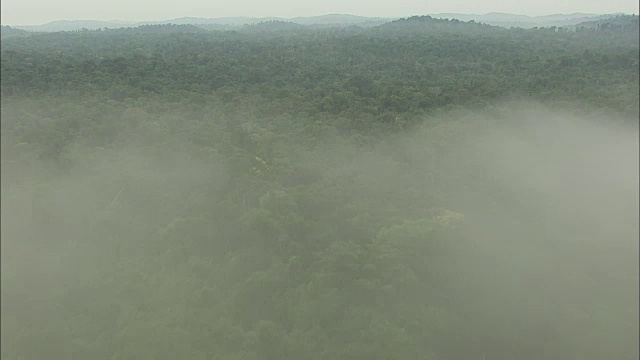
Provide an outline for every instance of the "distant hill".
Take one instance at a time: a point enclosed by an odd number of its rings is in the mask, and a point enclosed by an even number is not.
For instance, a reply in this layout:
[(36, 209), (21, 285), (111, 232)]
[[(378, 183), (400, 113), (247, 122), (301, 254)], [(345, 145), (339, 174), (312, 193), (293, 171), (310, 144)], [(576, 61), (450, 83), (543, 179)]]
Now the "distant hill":
[(115, 21), (111, 22), (107, 21), (85, 20), (61, 20), (47, 23), (42, 25), (26, 26), (13, 26), (15, 28), (27, 31), (46, 32), (71, 31), (79, 30), (83, 29), (94, 30), (106, 28), (112, 29), (142, 25), (132, 22), (127, 22)]
[[(319, 16), (286, 18), (276, 17), (264, 17), (260, 18), (248, 17), (223, 17), (215, 18), (185, 17), (159, 21), (130, 22), (122, 21), (70, 20), (55, 21), (40, 25), (28, 26), (12, 26), (12, 29), (43, 32), (71, 31), (85, 29), (92, 30), (108, 28), (113, 29), (146, 25), (161, 25), (165, 24), (186, 25), (194, 25), (207, 30), (237, 30), (247, 25), (276, 21), (286, 22), (313, 27), (343, 27), (347, 26), (370, 27), (379, 26), (399, 18), (392, 18), (367, 17), (345, 14), (328, 14)], [(541, 16), (532, 16), (503, 13), (490, 13), (482, 15), (473, 14), (442, 13), (428, 15), (433, 19), (454, 19), (464, 22), (470, 22), (481, 23), (494, 26), (530, 28), (537, 27), (570, 27), (582, 23), (607, 19), (620, 14), (601, 15), (580, 13), (566, 14), (557, 14)]]
[(241, 26), (275, 21), (286, 22), (302, 25), (346, 26), (352, 25), (372, 23), (378, 23), (390, 21), (382, 18), (365, 17), (345, 14), (328, 14), (319, 16), (286, 18), (278, 17), (264, 17), (260, 18), (244, 17), (199, 18), (192, 18), (190, 17), (180, 18), (164, 21), (162, 23), (186, 24), (201, 25), (214, 25)]
[(228, 30), (246, 25), (256, 24), (273, 21), (277, 21), (288, 22), (301, 25), (314, 26), (343, 26), (360, 25), (366, 27), (375, 26), (390, 20), (379, 18), (374, 18), (343, 14), (329, 14), (320, 16), (287, 18), (273, 17), (254, 18), (252, 17), (231, 17), (209, 18), (187, 17), (158, 21), (135, 22), (115, 21), (73, 20), (69, 20), (55, 21), (40, 25), (26, 26), (13, 26), (13, 28), (29, 31), (47, 32), (70, 31), (80, 30), (84, 28), (90, 30), (105, 29), (103, 28), (113, 29), (127, 27), (133, 27), (145, 25), (161, 25), (165, 24), (186, 25), (195, 25), (208, 30)]
[(18, 35), (26, 33), (24, 30), (16, 29), (9, 26), (2, 25), (0, 29), (0, 36), (3, 37), (9, 36)]
[(385, 21), (381, 18), (374, 18), (343, 14), (329, 14), (327, 15), (308, 17), (297, 17), (290, 19), (290, 21), (298, 24), (307, 25), (350, 25), (371, 22)]
[(302, 25), (289, 21), (273, 20), (262, 22), (255, 24), (250, 25), (246, 25), (241, 31), (250, 32), (280, 32), (284, 31), (286, 32), (300, 30), (307, 28)]
[(574, 26), (575, 29), (589, 29), (602, 31), (609, 30), (616, 30), (633, 32), (637, 33), (640, 29), (640, 16), (636, 15), (620, 15), (618, 16), (612, 17), (590, 21), (580, 23)]
[(234, 25), (214, 24), (196, 24), (193, 26), (196, 26), (202, 29), (209, 31), (229, 31), (238, 30), (239, 26)]
[(498, 27), (476, 22), (472, 20), (467, 22), (456, 19), (439, 19), (429, 16), (414, 16), (393, 21), (382, 25), (374, 29), (381, 33), (392, 35), (403, 34), (428, 33), (432, 34), (437, 33), (478, 33), (482, 32), (504, 30), (503, 28)]
[(237, 26), (241, 26), (245, 25), (271, 21), (288, 21), (284, 18), (272, 17), (257, 18), (247, 17), (231, 17), (209, 18), (184, 17), (157, 22), (158, 23), (186, 24), (199, 25), (214, 25)]
[(203, 33), (208, 31), (195, 25), (187, 25), (165, 24), (160, 24), (156, 25), (143, 25), (135, 27), (122, 28), (109, 30), (110, 31), (138, 33)]
[(550, 26), (565, 27), (572, 26), (583, 22), (609, 18), (614, 15), (601, 15), (580, 13), (566, 14), (557, 14), (541, 16), (534, 16), (520, 15), (505, 13), (490, 13), (482, 15), (470, 14), (443, 13), (430, 15), (435, 18), (448, 19), (457, 19), (463, 21), (474, 21), (496, 26), (507, 27), (519, 27), (523, 28), (544, 27), (552, 27)]

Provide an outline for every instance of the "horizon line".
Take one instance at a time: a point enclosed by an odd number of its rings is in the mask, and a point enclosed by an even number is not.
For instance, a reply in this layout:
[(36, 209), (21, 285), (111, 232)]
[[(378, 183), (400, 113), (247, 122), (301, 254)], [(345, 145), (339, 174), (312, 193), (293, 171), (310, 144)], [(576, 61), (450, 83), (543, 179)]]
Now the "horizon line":
[(452, 15), (479, 16), (485, 16), (495, 14), (504, 15), (521, 16), (534, 19), (539, 17), (570, 15), (580, 15), (592, 17), (594, 16), (617, 15), (637, 15), (634, 13), (616, 12), (608, 13), (586, 13), (582, 12), (560, 13), (553, 13), (542, 15), (530, 15), (495, 11), (482, 14), (476, 13), (466, 13), (446, 12), (432, 13), (416, 14), (400, 16), (391, 16), (387, 17), (381, 16), (366, 16), (347, 13), (328, 13), (317, 15), (287, 17), (281, 16), (230, 16), (210, 17), (188, 16), (183, 16), (167, 19), (127, 20), (114, 19), (106, 20), (102, 20), (86, 18), (79, 18), (75, 19), (71, 18), (60, 19), (56, 19), (41, 23), (35, 24), (12, 24), (1, 22), (1, 26), (13, 26), (28, 27), (42, 26), (58, 22), (89, 21), (111, 23), (121, 23), (129, 25), (140, 24), (148, 22), (163, 22), (181, 19), (201, 19), (205, 20), (228, 19), (280, 19), (289, 20), (299, 18), (308, 18), (328, 16), (351, 16), (369, 19), (389, 20), (407, 18), (415, 16)]

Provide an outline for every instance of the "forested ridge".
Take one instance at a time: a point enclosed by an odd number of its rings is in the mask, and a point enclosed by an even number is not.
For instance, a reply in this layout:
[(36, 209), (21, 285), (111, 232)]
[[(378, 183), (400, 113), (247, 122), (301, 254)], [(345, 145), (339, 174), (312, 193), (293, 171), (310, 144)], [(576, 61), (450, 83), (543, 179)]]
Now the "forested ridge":
[(208, 31), (192, 25), (151, 25), (128, 29), (6, 35), (1, 39), (2, 147), (2, 358), (17, 359), (635, 359), (638, 353), (637, 162), (639, 75), (638, 16), (565, 28), (508, 29), (470, 22), (413, 17), (373, 27), (313, 28), (280, 21), (265, 22), (233, 31)]

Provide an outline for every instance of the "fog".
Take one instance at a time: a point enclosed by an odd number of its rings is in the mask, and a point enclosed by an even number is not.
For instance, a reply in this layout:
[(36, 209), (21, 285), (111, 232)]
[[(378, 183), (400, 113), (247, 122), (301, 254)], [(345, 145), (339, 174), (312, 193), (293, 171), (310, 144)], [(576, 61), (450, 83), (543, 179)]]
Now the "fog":
[[(638, 329), (638, 134), (636, 126), (626, 125), (607, 117), (583, 118), (564, 111), (542, 110), (534, 105), (511, 104), (508, 113), (452, 121), (418, 135), (416, 147), (418, 152), (426, 137), (433, 141), (448, 132), (458, 132), (457, 144), (441, 158), (447, 165), (442, 180), (454, 195), (441, 200), (449, 207), (465, 215), (465, 236), (468, 246), (456, 249), (457, 270), (452, 280), (459, 301), (467, 303), (471, 313), (479, 313), (486, 321), (476, 331), (495, 341), (477, 345), (488, 354), (505, 345), (505, 336), (516, 338), (528, 331), (537, 331), (528, 344), (538, 358), (581, 358), (629, 358), (636, 357)], [(475, 123), (461, 132), (457, 123)], [(522, 354), (514, 351), (514, 358), (525, 358)]]
[[(428, 284), (416, 289), (415, 298), (400, 298), (383, 306), (393, 312), (423, 298), (456, 311), (446, 322), (431, 324), (438, 351), (441, 359), (551, 359), (637, 359), (638, 317), (638, 121), (572, 109), (553, 109), (531, 102), (508, 102), (482, 112), (442, 112), (425, 119), (422, 126), (374, 140), (340, 135), (331, 127), (320, 128), (316, 142), (308, 140), (303, 131), (284, 140), (272, 129), (251, 137), (275, 153), (282, 142), (300, 149), (288, 154), (290, 174), (268, 184), (235, 176), (236, 158), (221, 148), (197, 145), (144, 114), (129, 132), (119, 133), (112, 144), (97, 148), (79, 141), (64, 148), (63, 161), (53, 164), (36, 156), (36, 151), (19, 137), (17, 127), (2, 132), (2, 355), (19, 348), (29, 359), (48, 354), (53, 358), (131, 358), (134, 349), (148, 348), (148, 358), (184, 358), (195, 351), (205, 359), (207, 345), (189, 341), (200, 328), (187, 324), (162, 327), (165, 316), (178, 322), (205, 316), (204, 308), (193, 305), (194, 292), (212, 290), (207, 298), (211, 307), (245, 310), (233, 319), (246, 323), (265, 316), (260, 304), (240, 303), (242, 289), (228, 284), (257, 282), (265, 268), (259, 254), (273, 252), (284, 240), (264, 214), (283, 214), (278, 221), (304, 224), (296, 241), (323, 255), (335, 250), (340, 237), (327, 243), (304, 244), (306, 239), (322, 238), (321, 231), (341, 225), (323, 222), (352, 210), (353, 226), (334, 230), (344, 239), (358, 240), (365, 250), (404, 224), (417, 224), (424, 217), (456, 222), (455, 229), (427, 252), (415, 254), (431, 264), (428, 273), (438, 291), (431, 292)], [(303, 259), (300, 266), (312, 274), (340, 270), (333, 265), (287, 250)], [(232, 333), (225, 341), (215, 331), (209, 335), (214, 344), (232, 343)], [(380, 203), (409, 218), (386, 217)], [(266, 128), (269, 120), (256, 117), (252, 129)], [(278, 240), (272, 243), (249, 239), (269, 238), (272, 230)], [(219, 323), (231, 320), (227, 313), (219, 316)], [(275, 280), (267, 286), (287, 287)], [(261, 296), (247, 294), (246, 301)], [(153, 338), (172, 340), (156, 343)], [(290, 313), (300, 310), (291, 304)]]

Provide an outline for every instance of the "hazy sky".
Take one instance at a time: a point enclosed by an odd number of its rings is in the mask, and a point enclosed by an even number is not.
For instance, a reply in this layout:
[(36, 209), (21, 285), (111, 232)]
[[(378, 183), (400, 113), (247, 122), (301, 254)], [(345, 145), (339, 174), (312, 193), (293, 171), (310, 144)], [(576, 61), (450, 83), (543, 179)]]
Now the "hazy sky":
[(331, 13), (346, 13), (366, 16), (395, 17), (449, 12), (482, 14), (490, 12), (506, 12), (530, 15), (539, 15), (580, 12), (591, 13), (611, 13), (615, 12), (638, 13), (638, 0), (531, 0), (527, 1), (509, 0), (437, 0), (433, 1), (407, 0), (384, 1), (380, 0), (330, 0), (314, 1), (274, 0), (270, 1), (252, 0), (218, 1), (213, 0), (184, 0), (178, 1), (156, 0), (62, 0), (58, 1), (44, 0), (1, 0), (1, 24), (16, 25), (31, 25), (65, 19), (120, 20), (132, 21), (143, 20), (163, 20), (185, 16), (196, 17), (249, 16), (255, 17), (272, 16), (289, 17), (319, 15)]

